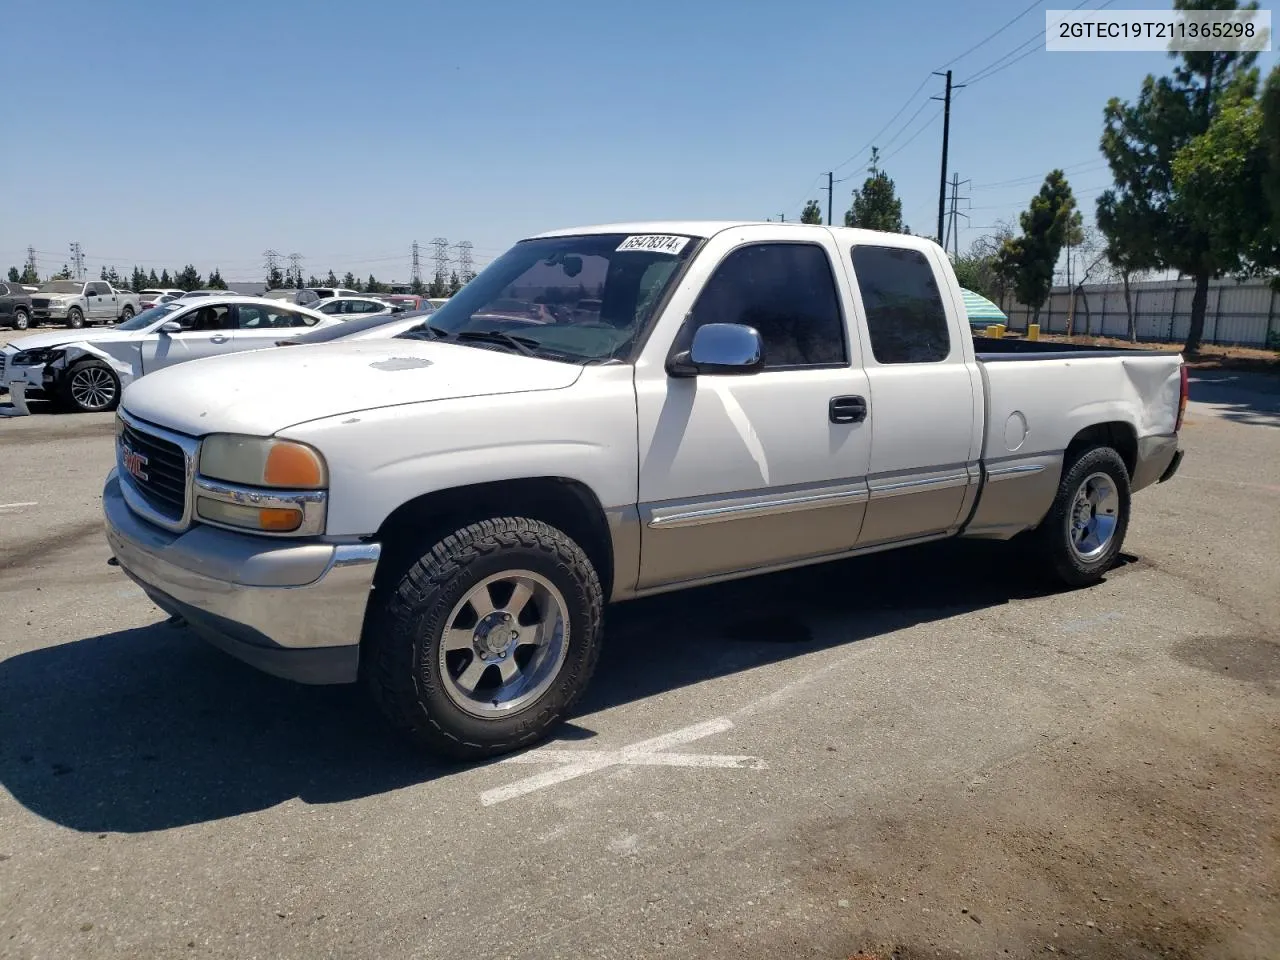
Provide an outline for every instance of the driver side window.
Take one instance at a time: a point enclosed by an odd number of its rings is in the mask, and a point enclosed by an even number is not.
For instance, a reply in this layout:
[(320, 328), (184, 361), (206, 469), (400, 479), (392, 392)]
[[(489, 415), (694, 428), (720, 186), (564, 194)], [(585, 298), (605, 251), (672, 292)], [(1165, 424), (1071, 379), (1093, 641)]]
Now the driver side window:
[(192, 310), (187, 313), (178, 320), (184, 331), (198, 332), (203, 331), (212, 331), (229, 328), (230, 324), (229, 320), (230, 308), (225, 305), (211, 305)]
[(820, 366), (842, 366), (848, 364), (845, 324), (829, 257), (823, 247), (810, 243), (756, 243), (733, 250), (717, 267), (699, 295), (681, 336), (686, 350), (697, 328), (708, 323), (740, 324), (754, 327), (761, 335), (764, 369), (791, 369)]

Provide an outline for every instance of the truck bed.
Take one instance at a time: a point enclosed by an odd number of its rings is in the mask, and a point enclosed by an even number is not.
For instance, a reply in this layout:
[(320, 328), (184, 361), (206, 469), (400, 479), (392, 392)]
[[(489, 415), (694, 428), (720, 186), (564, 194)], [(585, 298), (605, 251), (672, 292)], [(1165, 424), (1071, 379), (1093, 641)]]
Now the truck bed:
[(1139, 348), (1101, 348), (1082, 345), (1022, 339), (998, 338), (975, 336), (973, 340), (977, 359), (986, 362), (1057, 359), (1073, 359), (1089, 357), (1117, 357), (1150, 356), (1179, 357), (1179, 351), (1158, 351)]

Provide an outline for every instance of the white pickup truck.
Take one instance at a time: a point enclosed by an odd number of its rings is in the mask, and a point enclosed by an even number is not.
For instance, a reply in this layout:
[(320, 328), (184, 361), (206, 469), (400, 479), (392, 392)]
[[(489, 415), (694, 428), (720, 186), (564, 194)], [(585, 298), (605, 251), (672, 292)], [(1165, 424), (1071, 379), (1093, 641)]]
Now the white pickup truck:
[(517, 243), (417, 328), (395, 339), (329, 343), (198, 360), (148, 376), (127, 387), (119, 411), (117, 463), (103, 490), (107, 539), (118, 563), (159, 606), (214, 644), (270, 673), (313, 684), (363, 680), (389, 719), (430, 750), (476, 758), (535, 743), (565, 716), (591, 677), (600, 646), (602, 606), (609, 602), (955, 536), (1008, 539), (1026, 531), (1049, 573), (1069, 587), (1097, 581), (1115, 561), (1127, 528), (1131, 493), (1172, 476), (1181, 459), (1178, 436), (1188, 389), (1180, 355), (1145, 351), (1070, 350), (1029, 341), (974, 341), (953, 270), (939, 246), (918, 237), (798, 224), (668, 222), (599, 226), (545, 234)]
[(138, 294), (115, 288), (106, 281), (51, 280), (40, 284), (38, 291), (32, 295), (32, 325), (53, 321), (60, 321), (75, 329), (97, 322), (113, 323), (128, 320), (141, 311), (141, 301)]

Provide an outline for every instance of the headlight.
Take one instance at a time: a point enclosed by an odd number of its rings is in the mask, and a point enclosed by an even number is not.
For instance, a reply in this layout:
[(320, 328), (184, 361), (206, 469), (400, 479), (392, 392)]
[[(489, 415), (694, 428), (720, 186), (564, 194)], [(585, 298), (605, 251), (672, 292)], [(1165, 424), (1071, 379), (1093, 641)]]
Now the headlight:
[(210, 523), (266, 533), (308, 536), (324, 533), (327, 499), (327, 470), (322, 456), (310, 446), (292, 441), (235, 435), (217, 434), (205, 438), (201, 445), (195, 489), (195, 511), (198, 518)]
[(321, 455), (310, 446), (286, 440), (215, 433), (202, 441), (199, 459), (199, 474), (237, 484), (281, 489), (318, 490), (327, 487), (327, 468)]
[(64, 351), (49, 348), (39, 348), (26, 351), (20, 351), (12, 356), (11, 363), (14, 365), (27, 366), (47, 364), (60, 357)]

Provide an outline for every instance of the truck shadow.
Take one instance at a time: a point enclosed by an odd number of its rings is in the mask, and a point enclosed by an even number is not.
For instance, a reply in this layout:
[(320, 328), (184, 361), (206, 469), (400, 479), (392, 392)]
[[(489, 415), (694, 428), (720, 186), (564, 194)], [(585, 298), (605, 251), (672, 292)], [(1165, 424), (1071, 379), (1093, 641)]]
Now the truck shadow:
[[(355, 687), (303, 687), (263, 675), (208, 647), (185, 631), (158, 624), (38, 649), (0, 661), (0, 783), (24, 806), (48, 820), (82, 832), (145, 832), (210, 821), (264, 809), (295, 798), (314, 805), (355, 799), (474, 770), (476, 765), (444, 765), (427, 760), (391, 736)], [(603, 660), (577, 716), (662, 694), (712, 678), (1040, 593), (1007, 545), (955, 542), (899, 551), (619, 605), (608, 612)], [(589, 739), (594, 733), (570, 722), (556, 736), (563, 741)]]

